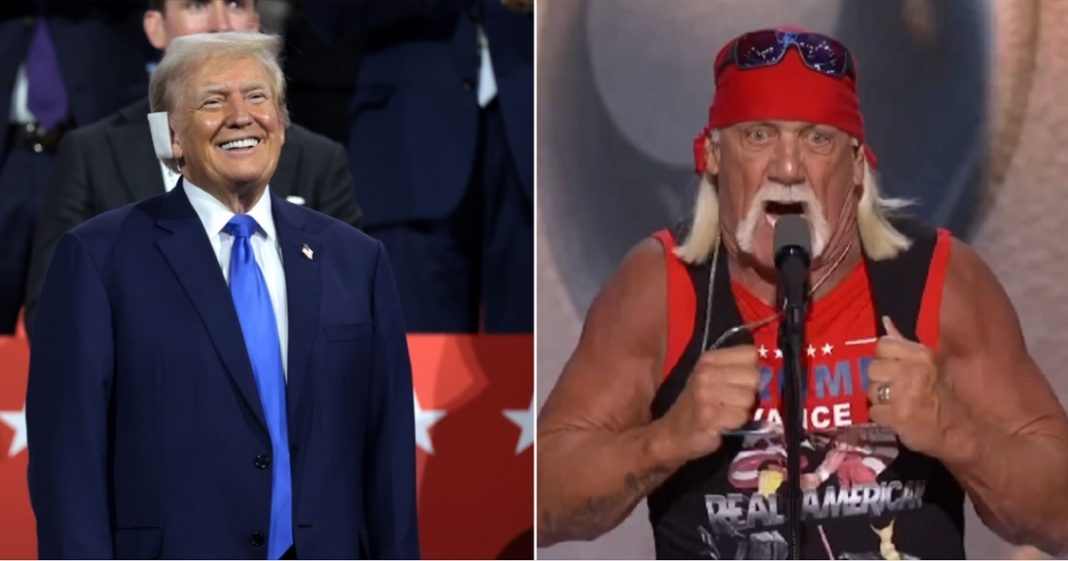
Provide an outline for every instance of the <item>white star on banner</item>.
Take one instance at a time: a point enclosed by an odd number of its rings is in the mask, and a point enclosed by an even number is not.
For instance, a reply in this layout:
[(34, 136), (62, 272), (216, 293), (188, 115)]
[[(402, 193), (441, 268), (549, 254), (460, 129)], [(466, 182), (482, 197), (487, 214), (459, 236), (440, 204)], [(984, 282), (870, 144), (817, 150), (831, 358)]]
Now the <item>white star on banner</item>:
[(831, 354), (833, 350), (833, 346), (828, 343), (825, 343), (821, 349), (823, 355), (829, 355)]
[(758, 350), (758, 351), (760, 358), (767, 358), (768, 354), (768, 349), (763, 345), (761, 345)]
[(806, 350), (808, 358), (809, 357), (815, 357), (816, 355), (816, 348), (809, 344)]
[(15, 456), (27, 448), (27, 432), (24, 406), (22, 410), (16, 411), (0, 411), (0, 421), (10, 427), (14, 432), (7, 456), (10, 458)]
[(521, 431), (517, 444), (515, 454), (518, 455), (534, 443), (534, 400), (532, 395), (530, 404), (527, 409), (504, 410), (502, 414), (515, 424), (520, 427)]
[(777, 348), (774, 351), (774, 355), (776, 359), (782, 359), (783, 357), (783, 353), (781, 349)]
[(430, 427), (443, 418), (446, 414), (446, 410), (437, 410), (423, 409), (420, 404), (417, 394), (413, 388), (413, 396), (415, 420), (415, 438), (417, 446), (430, 454), (434, 454), (432, 442), (429, 433)]

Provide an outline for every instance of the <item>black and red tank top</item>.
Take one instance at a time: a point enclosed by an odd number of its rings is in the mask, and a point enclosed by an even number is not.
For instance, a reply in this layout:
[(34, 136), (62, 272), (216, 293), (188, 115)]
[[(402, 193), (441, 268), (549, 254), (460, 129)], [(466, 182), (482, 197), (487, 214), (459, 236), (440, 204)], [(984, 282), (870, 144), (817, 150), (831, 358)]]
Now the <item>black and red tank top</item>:
[[(807, 392), (804, 397), (806, 437), (802, 444), (803, 534), (802, 551), (805, 558), (844, 559), (963, 558), (963, 490), (939, 461), (907, 449), (887, 429), (868, 428), (867, 369), (873, 359), (876, 338), (884, 333), (878, 317), (888, 314), (903, 334), (936, 350), (939, 343), (939, 309), (951, 244), (949, 233), (905, 221), (894, 224), (914, 241), (910, 250), (892, 260), (860, 262), (836, 288), (810, 305), (806, 325)], [(752, 423), (744, 433), (725, 437), (719, 451), (686, 464), (649, 495), (648, 502), (658, 558), (785, 559), (787, 552), (785, 511), (786, 456), (779, 407), (782, 353), (777, 347), (778, 319), (721, 345), (753, 344), (758, 348), (761, 388)], [(677, 258), (672, 251), (684, 233), (665, 230), (654, 234), (665, 248), (668, 285), (668, 341), (663, 380), (651, 407), (655, 419), (670, 410), (703, 348), (732, 327), (774, 316), (776, 310), (731, 280), (723, 248), (713, 279), (711, 262), (690, 267)], [(711, 314), (707, 308), (712, 289)]]

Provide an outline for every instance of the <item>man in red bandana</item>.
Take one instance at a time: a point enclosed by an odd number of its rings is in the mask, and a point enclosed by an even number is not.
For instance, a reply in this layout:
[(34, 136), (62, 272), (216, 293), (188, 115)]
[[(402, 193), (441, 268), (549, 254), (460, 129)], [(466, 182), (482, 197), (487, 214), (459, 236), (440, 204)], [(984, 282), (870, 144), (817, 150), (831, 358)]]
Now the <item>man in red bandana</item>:
[(856, 61), (835, 39), (791, 27), (748, 32), (725, 45), (715, 60), (716, 91), (707, 125), (695, 141), (695, 163), (701, 182), (691, 218), (636, 245), (591, 306), (580, 341), (540, 414), (538, 433), (538, 537), (541, 547), (563, 540), (592, 539), (618, 525), (642, 498), (647, 498), (658, 558), (784, 558), (787, 548), (784, 457), (779, 394), (784, 357), (776, 342), (780, 319), (772, 242), (775, 223), (785, 215), (802, 215), (811, 226), (812, 252), (803, 362), (808, 378), (803, 401), (806, 435), (802, 453), (802, 556), (963, 558), (963, 501), (969, 495), (983, 521), (1002, 537), (1057, 553), (1068, 552), (1068, 418), (1025, 346), (1014, 309), (996, 278), (975, 252), (948, 234), (898, 216), (906, 202), (881, 195), (874, 154), (866, 142), (856, 87)]

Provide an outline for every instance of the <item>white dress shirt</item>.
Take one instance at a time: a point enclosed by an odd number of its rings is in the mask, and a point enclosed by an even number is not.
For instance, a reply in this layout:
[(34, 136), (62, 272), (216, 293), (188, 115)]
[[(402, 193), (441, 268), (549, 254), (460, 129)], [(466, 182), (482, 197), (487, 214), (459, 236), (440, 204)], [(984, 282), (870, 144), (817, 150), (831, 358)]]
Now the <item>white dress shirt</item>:
[[(166, 192), (170, 192), (177, 184), (177, 182), (181, 175), (174, 172), (164, 164), (162, 160), (158, 160), (164, 184), (164, 188)], [(188, 182), (186, 182), (187, 186)]]
[[(270, 191), (268, 186), (258, 202), (246, 213), (257, 221), (260, 227), (250, 240), (254, 256), (266, 283), (275, 316), (284, 374), (288, 378), (288, 319), (286, 283), (280, 248), (271, 209)], [(222, 230), (235, 214), (220, 201), (185, 178), (184, 187), (186, 195), (204, 227), (216, 255), (224, 277), (229, 285), (229, 272), (234, 237)]]
[(480, 70), (477, 97), (480, 108), (485, 108), (497, 96), (497, 86), (491, 58), (489, 42), (481, 25), (476, 27), (479, 46), (480, 56)]

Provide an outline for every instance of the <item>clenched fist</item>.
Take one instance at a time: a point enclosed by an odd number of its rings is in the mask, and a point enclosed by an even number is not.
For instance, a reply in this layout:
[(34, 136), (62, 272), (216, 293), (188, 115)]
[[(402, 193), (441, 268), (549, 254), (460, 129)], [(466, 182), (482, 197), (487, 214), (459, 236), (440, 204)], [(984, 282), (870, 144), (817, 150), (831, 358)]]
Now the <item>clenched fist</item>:
[(883, 322), (888, 334), (879, 339), (876, 348), (876, 357), (869, 367), (869, 398), (871, 402), (869, 414), (872, 421), (894, 430), (901, 442), (914, 451), (937, 457), (947, 449), (947, 434), (951, 427), (950, 406), (954, 397), (936, 362), (934, 353), (928, 347), (903, 337), (889, 318), (884, 316)]
[(698, 360), (683, 390), (672, 407), (659, 423), (661, 431), (659, 435), (669, 456), (678, 464), (709, 454), (719, 448), (723, 431), (739, 428), (750, 420), (757, 400), (760, 378), (757, 362), (757, 352), (754, 346), (739, 346), (705, 352)]

